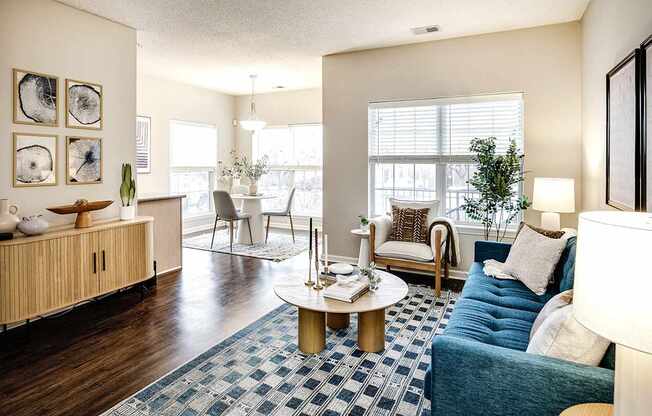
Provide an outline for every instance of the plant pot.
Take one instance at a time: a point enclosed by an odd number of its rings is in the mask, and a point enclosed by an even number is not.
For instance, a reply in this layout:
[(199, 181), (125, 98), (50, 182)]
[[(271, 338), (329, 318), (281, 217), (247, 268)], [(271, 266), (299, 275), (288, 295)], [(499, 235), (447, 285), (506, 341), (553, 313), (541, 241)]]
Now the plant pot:
[(252, 195), (256, 195), (258, 192), (258, 186), (257, 182), (252, 180), (249, 186), (249, 194)]
[(0, 233), (13, 233), (16, 229), (17, 226), (20, 220), (16, 215), (18, 211), (18, 207), (14, 205), (9, 205), (7, 199), (0, 199)]
[(360, 224), (360, 227), (361, 231), (365, 232), (369, 231), (369, 223), (365, 224)]
[(135, 206), (123, 206), (121, 207), (120, 208), (120, 219), (123, 220), (133, 220), (135, 217), (136, 209), (135, 211)]

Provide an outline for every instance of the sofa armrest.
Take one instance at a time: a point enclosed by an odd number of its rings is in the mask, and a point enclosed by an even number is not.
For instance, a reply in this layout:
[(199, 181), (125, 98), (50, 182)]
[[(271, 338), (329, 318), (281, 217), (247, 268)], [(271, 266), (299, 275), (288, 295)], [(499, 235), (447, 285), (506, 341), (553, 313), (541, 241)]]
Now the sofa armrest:
[[(374, 227), (374, 235), (373, 244), (370, 240), (370, 245), (377, 248), (385, 242), (386, 242), (391, 234), (392, 228), (392, 220), (390, 216), (386, 215), (381, 215), (370, 219), (370, 228)], [(370, 232), (371, 235), (371, 229)]]
[(589, 402), (613, 403), (613, 371), (598, 367), (587, 366), (549, 357), (488, 345), (475, 341), (442, 335), (435, 337), (432, 344), (432, 378), (429, 383), (432, 387), (432, 415), (461, 416), (483, 415), (520, 416), (524, 415), (555, 416), (572, 405)]
[(507, 243), (491, 241), (480, 240), (475, 242), (474, 262), (484, 262), (485, 260), (492, 259), (501, 262), (505, 262), (509, 253), (512, 244)]

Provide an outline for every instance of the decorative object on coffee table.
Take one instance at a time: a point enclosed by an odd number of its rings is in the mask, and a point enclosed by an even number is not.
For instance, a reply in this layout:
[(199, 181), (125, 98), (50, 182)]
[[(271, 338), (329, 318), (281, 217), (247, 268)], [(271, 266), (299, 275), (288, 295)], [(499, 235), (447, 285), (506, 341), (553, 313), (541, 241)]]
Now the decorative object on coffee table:
[(340, 324), (348, 323), (350, 313), (358, 313), (358, 346), (360, 350), (367, 352), (378, 352), (383, 350), (385, 345), (385, 308), (395, 304), (405, 297), (408, 292), (408, 286), (403, 280), (389, 273), (382, 271), (376, 271), (383, 276), (383, 283), (375, 293), (368, 293), (352, 303), (343, 302), (324, 298), (323, 292), (305, 286), (303, 280), (299, 278), (293, 278), (275, 285), (274, 289), (277, 296), (288, 303), (297, 306), (299, 311), (298, 334), (299, 349), (305, 353), (310, 354), (320, 353), (325, 347), (325, 328), (327, 321), (330, 328), (341, 328)]
[(18, 225), (17, 228), (20, 232), (28, 236), (34, 236), (44, 234), (48, 230), (49, 226), (48, 222), (40, 215), (32, 215), (34, 216), (24, 217)]
[(84, 137), (66, 137), (66, 176), (67, 184), (74, 185), (100, 184), (103, 180), (103, 165), (102, 142), (102, 138)]
[(541, 228), (548, 230), (557, 231), (561, 229), (560, 220), (560, 213), (570, 213), (575, 212), (575, 202), (574, 179), (570, 178), (548, 178), (538, 177), (534, 179), (533, 204), (531, 209), (542, 211), (541, 216)]
[(90, 202), (84, 199), (80, 199), (71, 205), (52, 207), (46, 208), (50, 211), (60, 215), (77, 214), (75, 224), (75, 228), (87, 228), (93, 226), (91, 211), (101, 210), (107, 207), (113, 203), (111, 200), (95, 201)]
[(130, 220), (135, 218), (135, 207), (133, 203), (135, 197), (136, 189), (135, 181), (132, 176), (131, 164), (127, 163), (122, 165), (122, 182), (120, 188), (120, 196), (122, 205), (120, 209), (120, 220)]
[[(573, 307), (576, 319), (585, 327), (616, 344), (615, 376), (614, 381), (614, 415), (638, 416), (649, 415), (652, 408), (652, 319), (652, 304), (649, 298), (651, 283), (648, 277), (649, 265), (649, 249), (652, 244), (652, 224), (648, 213), (604, 211), (581, 213), (579, 217), (577, 256), (575, 270)], [(619, 287), (627, 288), (627, 296), (614, 296), (613, 285), (616, 277)], [(605, 245), (605, 236), (614, 243)], [(609, 308), (604, 308), (608, 301)]]
[(559, 416), (613, 416), (613, 405), (609, 404), (601, 403), (587, 403), (573, 406), (563, 411)]
[(308, 274), (308, 278), (306, 282), (305, 283), (306, 286), (311, 287), (315, 284), (314, 283), (312, 279), (312, 260), (313, 246), (312, 242), (313, 226), (313, 219), (311, 216), (309, 219), (309, 246), (308, 257), (309, 261)]
[(20, 220), (16, 215), (18, 212), (18, 207), (15, 205), (9, 205), (8, 199), (0, 199), (0, 233), (12, 233), (15, 231), (18, 224)]

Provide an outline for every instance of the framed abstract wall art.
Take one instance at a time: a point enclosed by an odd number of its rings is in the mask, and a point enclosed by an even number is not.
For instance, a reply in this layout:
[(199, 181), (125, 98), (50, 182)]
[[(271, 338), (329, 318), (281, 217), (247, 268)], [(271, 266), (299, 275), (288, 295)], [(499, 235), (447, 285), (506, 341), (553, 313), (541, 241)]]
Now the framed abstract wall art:
[(13, 133), (13, 187), (56, 186), (58, 181), (57, 174), (57, 140), (58, 136), (54, 135), (19, 133)]
[(16, 124), (22, 124), (48, 126), (57, 127), (59, 119), (58, 116), (59, 111), (58, 98), (58, 78), (52, 75), (17, 69), (13, 69), (13, 122)]
[(103, 182), (102, 138), (78, 137), (66, 137), (66, 183), (70, 185), (99, 184)]
[(636, 49), (611, 70), (606, 77), (606, 106), (607, 110), (606, 129), (606, 204), (621, 210), (630, 211), (636, 211), (641, 209), (643, 198), (641, 187), (641, 162), (642, 158), (641, 121), (640, 67), (642, 54), (640, 49)]
[(151, 173), (151, 118), (146, 116), (137, 116), (136, 131), (136, 168), (138, 174), (147, 174)]
[(103, 87), (97, 84), (69, 79), (66, 79), (66, 127), (71, 128), (98, 130), (102, 130), (103, 126)]

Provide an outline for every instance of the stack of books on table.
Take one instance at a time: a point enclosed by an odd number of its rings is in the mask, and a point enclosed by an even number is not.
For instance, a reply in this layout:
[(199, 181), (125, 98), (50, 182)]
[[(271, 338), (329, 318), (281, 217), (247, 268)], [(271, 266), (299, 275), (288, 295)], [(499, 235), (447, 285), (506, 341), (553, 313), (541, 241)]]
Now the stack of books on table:
[(358, 280), (352, 283), (345, 285), (341, 283), (335, 283), (327, 287), (324, 291), (323, 296), (326, 298), (350, 303), (354, 302), (369, 291), (369, 280), (365, 277)]

